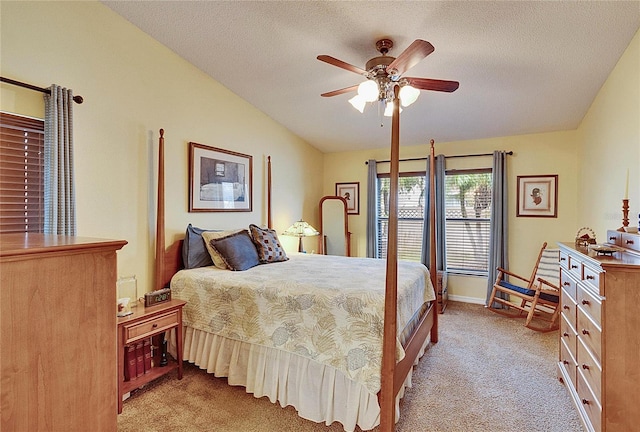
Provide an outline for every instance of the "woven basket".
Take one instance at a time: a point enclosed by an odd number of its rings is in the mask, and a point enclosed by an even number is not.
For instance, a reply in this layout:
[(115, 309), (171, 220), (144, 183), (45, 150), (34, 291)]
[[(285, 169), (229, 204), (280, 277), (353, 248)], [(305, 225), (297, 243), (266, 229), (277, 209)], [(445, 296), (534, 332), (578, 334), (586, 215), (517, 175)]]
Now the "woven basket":
[(594, 232), (591, 228), (585, 227), (581, 227), (578, 231), (575, 238), (575, 245), (578, 246), (586, 247), (591, 244), (596, 244), (596, 237)]

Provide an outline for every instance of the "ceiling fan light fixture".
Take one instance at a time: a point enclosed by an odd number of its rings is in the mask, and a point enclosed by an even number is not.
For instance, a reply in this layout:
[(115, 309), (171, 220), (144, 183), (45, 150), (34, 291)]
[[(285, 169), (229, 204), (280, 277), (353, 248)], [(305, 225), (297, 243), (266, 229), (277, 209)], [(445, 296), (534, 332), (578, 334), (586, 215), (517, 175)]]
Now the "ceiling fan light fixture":
[(402, 107), (408, 107), (416, 101), (420, 94), (420, 90), (415, 88), (410, 85), (405, 85), (400, 88), (399, 96), (401, 103)]
[(373, 80), (367, 80), (363, 82), (358, 86), (358, 95), (362, 97), (366, 102), (373, 102), (379, 99), (379, 91), (378, 84)]
[(349, 103), (356, 109), (363, 114), (366, 103), (366, 100), (360, 95), (358, 94), (350, 99), (349, 98)]

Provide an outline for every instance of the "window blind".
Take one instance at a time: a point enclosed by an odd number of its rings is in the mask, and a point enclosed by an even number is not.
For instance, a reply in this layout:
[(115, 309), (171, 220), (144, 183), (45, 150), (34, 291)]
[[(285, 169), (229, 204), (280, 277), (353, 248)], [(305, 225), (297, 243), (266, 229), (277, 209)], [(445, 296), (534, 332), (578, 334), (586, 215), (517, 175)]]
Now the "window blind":
[(0, 113), (0, 232), (6, 233), (15, 232), (42, 232), (44, 221), (44, 120), (4, 113)]

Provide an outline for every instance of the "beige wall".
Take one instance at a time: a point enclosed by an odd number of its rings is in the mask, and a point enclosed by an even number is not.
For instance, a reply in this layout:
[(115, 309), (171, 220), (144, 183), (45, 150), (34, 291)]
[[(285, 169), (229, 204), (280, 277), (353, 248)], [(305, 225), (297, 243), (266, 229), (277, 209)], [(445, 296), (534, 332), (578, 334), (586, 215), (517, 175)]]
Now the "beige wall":
[[(640, 31), (634, 38), (601, 89), (577, 130), (459, 142), (436, 143), (436, 153), (448, 155), (489, 153), (495, 150), (512, 150), (515, 154), (509, 158), (509, 245), (511, 270), (519, 274), (528, 275), (540, 245), (546, 240), (552, 247), (559, 241), (573, 241), (578, 230), (583, 227), (590, 227), (595, 231), (598, 241), (605, 242), (606, 229), (614, 229), (621, 226), (621, 200), (624, 194), (626, 173), (629, 169), (630, 226), (638, 223), (640, 196)], [(333, 194), (336, 182), (360, 182), (360, 215), (348, 217), (353, 245), (352, 254), (359, 256), (366, 256), (366, 190), (367, 168), (364, 162), (369, 159), (387, 160), (390, 156), (388, 148), (374, 150), (325, 154), (323, 194)], [(558, 218), (524, 218), (515, 216), (516, 184), (517, 175), (558, 174)], [(450, 294), (457, 299), (485, 303), (487, 278), (454, 276), (449, 278)], [(491, 158), (468, 158), (447, 160), (447, 168), (479, 167), (490, 166)], [(429, 148), (427, 144), (401, 146), (400, 158), (426, 157)], [(423, 162), (401, 163), (401, 171), (422, 169)], [(381, 165), (379, 170), (383, 171), (386, 165)]]
[[(211, 228), (231, 228), (266, 223), (265, 157), (272, 155), (274, 195), (274, 226), (280, 233), (301, 216), (314, 224), (320, 195), (322, 168), (316, 163), (322, 154), (188, 63), (98, 2), (1, 2), (2, 76), (44, 87), (54, 83), (71, 88), (85, 98), (85, 103), (74, 108), (78, 235), (123, 239), (130, 243), (118, 254), (118, 276), (135, 275), (138, 279), (138, 295), (151, 289), (154, 241), (158, 130), (164, 127), (166, 142), (166, 221), (168, 242), (181, 236), (187, 224)], [(253, 155), (253, 213), (187, 213), (188, 147), (190, 141)], [(3, 84), (0, 108), (5, 111), (42, 115), (41, 95)], [(288, 251), (297, 251), (297, 239), (282, 236), (281, 240)]]

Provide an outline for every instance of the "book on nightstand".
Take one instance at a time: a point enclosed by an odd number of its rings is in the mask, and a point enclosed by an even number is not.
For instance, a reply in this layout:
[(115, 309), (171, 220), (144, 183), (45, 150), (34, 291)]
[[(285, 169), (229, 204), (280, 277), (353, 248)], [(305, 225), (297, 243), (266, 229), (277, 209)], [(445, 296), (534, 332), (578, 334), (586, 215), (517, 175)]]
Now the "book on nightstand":
[(135, 354), (135, 345), (127, 345), (124, 347), (125, 353), (125, 364), (124, 369), (125, 381), (135, 380), (137, 377), (137, 364), (136, 366), (137, 360)]
[(138, 341), (135, 346), (136, 368), (136, 376), (139, 377), (143, 375), (144, 375), (144, 358), (143, 341)]
[(145, 374), (151, 372), (152, 367), (151, 356), (151, 342), (150, 338), (146, 338), (143, 343), (144, 365), (144, 372)]

